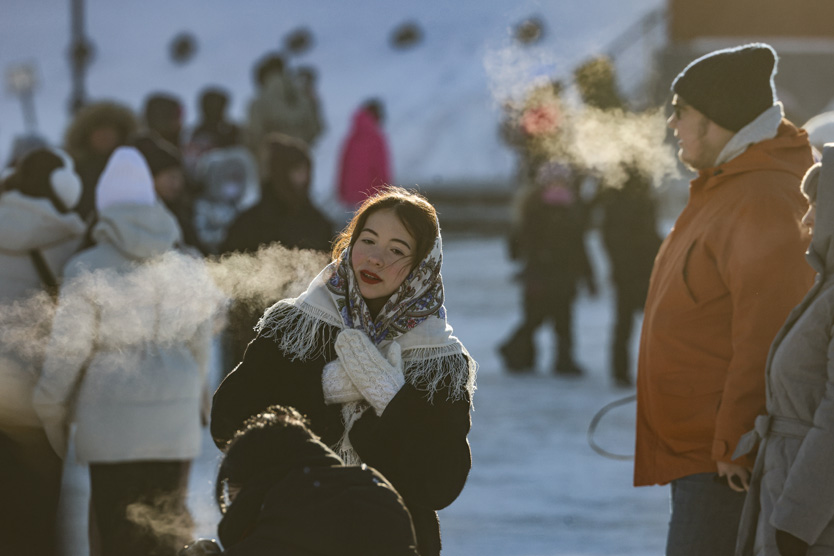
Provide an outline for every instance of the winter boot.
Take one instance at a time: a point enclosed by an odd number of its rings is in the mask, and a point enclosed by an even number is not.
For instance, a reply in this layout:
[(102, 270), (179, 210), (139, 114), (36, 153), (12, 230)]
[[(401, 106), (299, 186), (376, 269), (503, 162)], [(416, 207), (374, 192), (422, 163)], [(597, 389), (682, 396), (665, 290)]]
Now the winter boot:
[(507, 341), (501, 345), (498, 349), (503, 361), (505, 367), (510, 373), (532, 372), (535, 361), (535, 346), (533, 340), (532, 335), (525, 333), (523, 329), (517, 332)]

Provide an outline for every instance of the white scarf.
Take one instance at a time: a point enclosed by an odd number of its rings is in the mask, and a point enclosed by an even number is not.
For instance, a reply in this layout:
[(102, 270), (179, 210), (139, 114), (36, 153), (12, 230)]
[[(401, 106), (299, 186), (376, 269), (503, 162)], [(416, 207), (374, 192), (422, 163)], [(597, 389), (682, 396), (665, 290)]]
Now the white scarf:
[[(309, 360), (323, 353), (327, 345), (333, 343), (341, 330), (352, 328), (364, 331), (383, 354), (389, 353), (392, 342), (399, 344), (405, 380), (423, 392), (431, 404), (440, 388), (448, 388), (448, 400), (473, 399), (477, 365), (447, 323), (441, 274), (442, 244), (439, 235), (431, 251), (413, 270), (389, 299), (375, 319), (371, 318), (350, 266), (350, 247), (314, 278), (305, 292), (295, 298), (281, 300), (267, 310), (256, 326), (259, 335), (273, 339), (291, 359)], [(336, 450), (349, 461), (354, 459), (347, 435), (352, 425), (370, 405), (363, 401), (353, 401), (342, 404), (345, 434)]]

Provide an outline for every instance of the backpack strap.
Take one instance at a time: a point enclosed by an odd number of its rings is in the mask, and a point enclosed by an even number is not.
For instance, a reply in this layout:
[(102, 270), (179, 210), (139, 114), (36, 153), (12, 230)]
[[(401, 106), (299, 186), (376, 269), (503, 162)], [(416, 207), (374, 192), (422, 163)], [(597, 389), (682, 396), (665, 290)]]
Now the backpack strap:
[(59, 290), (59, 285), (55, 276), (49, 267), (49, 266), (41, 251), (37, 249), (33, 249), (28, 252), (30, 256), (46, 292), (54, 299), (57, 299)]

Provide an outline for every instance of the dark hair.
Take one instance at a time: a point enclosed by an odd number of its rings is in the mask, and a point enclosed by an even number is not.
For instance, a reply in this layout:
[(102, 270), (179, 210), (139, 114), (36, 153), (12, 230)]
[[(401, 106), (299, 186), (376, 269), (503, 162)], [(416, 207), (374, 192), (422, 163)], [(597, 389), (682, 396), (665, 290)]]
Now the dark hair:
[(216, 87), (207, 87), (201, 92), (199, 102), (202, 115), (206, 119), (220, 120), (224, 114), (228, 105), (229, 97), (228, 93), (223, 89)]
[(155, 129), (161, 126), (169, 125), (169, 122), (179, 122), (182, 117), (182, 105), (178, 98), (168, 93), (154, 93), (147, 97), (145, 103), (143, 113), (144, 118), (149, 127)]
[(412, 267), (419, 263), (430, 251), (439, 233), (439, 228), (436, 211), (426, 198), (418, 193), (399, 187), (389, 185), (381, 189), (362, 203), (345, 229), (340, 233), (335, 242), (332, 252), (333, 259), (338, 260), (342, 251), (356, 242), (369, 216), (377, 211), (385, 209), (393, 209), (399, 220), (416, 241), (416, 246), (412, 256)]
[(288, 454), (294, 451), (293, 447), (311, 440), (320, 440), (311, 430), (309, 420), (295, 409), (289, 406), (271, 405), (261, 412), (247, 419), (224, 448), (225, 455), (219, 469), (215, 486), (217, 499), (222, 512), (226, 509), (222, 490), (225, 483), (246, 484), (258, 479), (287, 460)]
[(254, 70), (254, 76), (256, 81), (259, 86), (263, 86), (269, 74), (274, 73), (283, 73), (285, 65), (284, 58), (279, 54), (272, 53), (267, 55), (256, 63)]
[[(261, 157), (262, 183), (271, 189), (291, 195), (289, 180), (289, 173), (301, 164), (305, 164), (312, 175), (312, 160), (308, 147), (304, 141), (278, 132), (274, 132), (267, 135), (262, 142), (261, 151)], [(309, 189), (309, 181), (305, 188)]]
[(49, 199), (58, 212), (65, 213), (69, 210), (56, 194), (53, 188), (51, 174), (57, 169), (65, 166), (64, 161), (58, 155), (48, 148), (37, 148), (24, 156), (19, 162), (14, 172), (8, 176), (2, 185), (2, 191), (8, 191), (15, 190), (28, 197)]
[(376, 98), (372, 98), (364, 102), (362, 106), (363, 109), (369, 112), (373, 115), (377, 122), (381, 124), (384, 123), (386, 115), (385, 111), (385, 107), (382, 101)]

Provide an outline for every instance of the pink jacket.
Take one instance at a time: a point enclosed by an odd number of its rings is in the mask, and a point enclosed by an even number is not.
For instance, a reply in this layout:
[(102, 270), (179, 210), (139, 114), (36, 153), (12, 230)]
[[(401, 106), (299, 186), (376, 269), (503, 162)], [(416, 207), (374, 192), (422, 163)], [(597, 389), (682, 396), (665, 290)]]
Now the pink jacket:
[(349, 205), (358, 205), (377, 188), (390, 183), (392, 179), (386, 138), (372, 114), (366, 109), (360, 108), (354, 115), (351, 129), (342, 147), (338, 179), (338, 191), (339, 199)]

